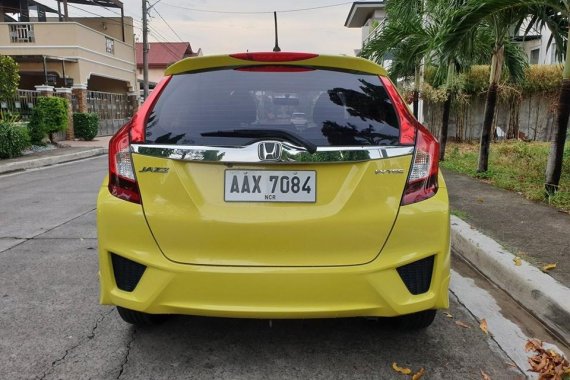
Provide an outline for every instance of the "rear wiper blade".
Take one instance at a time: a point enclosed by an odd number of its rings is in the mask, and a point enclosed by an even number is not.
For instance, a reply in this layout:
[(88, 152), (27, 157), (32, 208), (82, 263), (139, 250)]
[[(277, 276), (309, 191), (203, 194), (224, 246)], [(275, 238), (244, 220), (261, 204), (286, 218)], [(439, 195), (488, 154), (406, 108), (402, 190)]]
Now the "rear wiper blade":
[(286, 140), (303, 147), (311, 154), (317, 152), (317, 146), (306, 139), (292, 132), (284, 130), (268, 129), (236, 129), (234, 130), (223, 130), (201, 133), (201, 136), (208, 137), (234, 137), (257, 138), (278, 138)]

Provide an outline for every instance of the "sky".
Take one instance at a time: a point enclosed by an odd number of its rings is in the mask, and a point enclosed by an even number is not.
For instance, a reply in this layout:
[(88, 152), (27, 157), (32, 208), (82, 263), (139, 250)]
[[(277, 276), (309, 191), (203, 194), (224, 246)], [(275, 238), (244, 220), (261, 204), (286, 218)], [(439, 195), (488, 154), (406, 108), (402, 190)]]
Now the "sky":
[[(286, 1), (268, 0), (250, 0), (246, 1), (224, 0), (198, 0), (194, 1), (172, 0), (150, 0), (150, 4), (154, 4), (151, 14), (149, 41), (190, 42), (193, 50), (202, 49), (205, 55), (222, 54), (248, 51), (271, 51), (274, 45), (274, 34), (273, 11), (278, 11), (279, 43), (282, 51), (304, 51), (325, 54), (339, 54), (354, 55), (354, 50), (361, 46), (360, 28), (346, 28), (344, 24), (350, 10), (352, 2), (337, 0), (290, 0)], [(125, 14), (134, 18), (135, 30), (138, 41), (142, 42), (141, 0), (123, 0)], [(79, 8), (104, 16), (115, 16), (115, 14), (103, 8), (73, 4), (69, 9), (70, 16), (94, 16), (78, 9)], [(57, 9), (57, 3), (53, 0), (39, 0), (39, 2)], [(299, 11), (290, 11), (323, 6), (327, 8)], [(255, 14), (239, 14), (230, 12), (268, 12)], [(167, 26), (160, 16), (169, 24), (176, 34)]]

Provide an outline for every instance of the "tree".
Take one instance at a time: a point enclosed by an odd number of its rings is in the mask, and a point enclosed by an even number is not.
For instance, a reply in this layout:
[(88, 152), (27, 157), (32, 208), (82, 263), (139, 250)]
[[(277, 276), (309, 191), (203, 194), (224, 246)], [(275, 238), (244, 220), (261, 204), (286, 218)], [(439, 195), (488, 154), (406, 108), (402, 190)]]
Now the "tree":
[(420, 75), (422, 59), (426, 56), (429, 49), (429, 40), (428, 31), (424, 26), (424, 0), (390, 0), (386, 6), (387, 20), (380, 30), (363, 48), (360, 56), (382, 64), (389, 55), (392, 59), (389, 69), (389, 74), (396, 82), (398, 78), (414, 76), (413, 103), (414, 116), (418, 118), (418, 108), (421, 79)]
[(563, 75), (563, 81), (559, 97), (555, 130), (545, 175), (545, 187), (548, 194), (552, 194), (557, 191), (562, 171), (563, 153), (567, 134), (568, 122), (570, 114), (570, 46), (567, 42), (570, 38), (570, 30), (567, 25), (570, 17), (570, 0), (472, 0), (470, 6), (454, 15), (454, 23), (447, 33), (449, 37), (446, 42), (447, 47), (452, 48), (455, 44), (454, 39), (464, 34), (483, 20), (490, 18), (496, 19), (502, 12), (509, 12), (519, 17), (524, 16), (517, 26), (521, 26), (522, 22), (528, 21), (529, 26), (535, 25), (546, 26), (552, 31), (560, 57), (565, 56)]
[(475, 30), (482, 27), (490, 28), (494, 39), (492, 48), (489, 86), (486, 98), (484, 118), (481, 135), (478, 167), (477, 172), (486, 172), (488, 168), (488, 162), (494, 117), (497, 100), (499, 84), (503, 74), (503, 67), (508, 66), (511, 77), (516, 80), (522, 80), (527, 63), (525, 57), (510, 43), (517, 28), (528, 15), (528, 10), (521, 7), (504, 7), (508, 0), (490, 0), (504, 5), (493, 8), (484, 5), (486, 0), (470, 0), (462, 7), (453, 12), (447, 20), (445, 26), (440, 32), (440, 42), (442, 51), (448, 55), (455, 50), (464, 38)]
[(551, 30), (553, 38), (556, 40), (557, 54), (559, 59), (564, 60), (563, 79), (558, 101), (557, 118), (545, 175), (545, 188), (547, 195), (554, 195), (558, 189), (562, 172), (564, 148), (566, 142), (570, 111), (570, 30), (569, 26), (570, 14), (570, 0), (546, 0), (544, 5), (540, 4), (536, 7), (535, 16), (532, 21), (542, 27), (546, 26)]
[(7, 100), (12, 99), (16, 92), (20, 81), (18, 64), (9, 56), (0, 55), (0, 100)]
[(457, 90), (455, 81), (457, 73), (468, 70), (471, 64), (484, 54), (481, 50), (488, 51), (485, 44), (477, 43), (482, 34), (478, 29), (464, 35), (461, 43), (456, 45), (451, 52), (443, 52), (439, 43), (440, 36), (439, 32), (453, 11), (463, 6), (466, 0), (391, 0), (387, 5), (387, 21), (383, 28), (363, 49), (361, 56), (381, 62), (387, 54), (391, 54), (393, 59), (389, 71), (391, 77), (396, 79), (404, 77), (414, 77), (414, 110), (417, 110), (417, 103), (420, 84), (420, 69), (422, 62), (427, 66), (433, 66), (437, 69), (433, 85), (437, 87), (444, 87), (447, 92), (446, 100), (443, 105), (443, 116), (439, 134), (440, 150), (440, 160), (444, 160), (450, 113), (453, 98)]

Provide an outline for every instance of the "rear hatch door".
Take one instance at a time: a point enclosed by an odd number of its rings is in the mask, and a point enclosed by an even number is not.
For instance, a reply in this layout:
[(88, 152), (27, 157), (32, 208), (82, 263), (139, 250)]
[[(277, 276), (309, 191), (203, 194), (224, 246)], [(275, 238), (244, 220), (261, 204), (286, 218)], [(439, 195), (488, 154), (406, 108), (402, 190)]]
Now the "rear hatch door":
[[(314, 69), (298, 70), (257, 68), (253, 71), (229, 69), (173, 76), (148, 118), (145, 144), (132, 145), (134, 166), (141, 193), (144, 213), (151, 231), (165, 256), (174, 262), (209, 265), (282, 266), (333, 266), (361, 264), (371, 261), (380, 253), (396, 219), (414, 147), (399, 145), (398, 118), (379, 77), (368, 74)], [(290, 122), (293, 114), (303, 113), (308, 121), (304, 124)]]

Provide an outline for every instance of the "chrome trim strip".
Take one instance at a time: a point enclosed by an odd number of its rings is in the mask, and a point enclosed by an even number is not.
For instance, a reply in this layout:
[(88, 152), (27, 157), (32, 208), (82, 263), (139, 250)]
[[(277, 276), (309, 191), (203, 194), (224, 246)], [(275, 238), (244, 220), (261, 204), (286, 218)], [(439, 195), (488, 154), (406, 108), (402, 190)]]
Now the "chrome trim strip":
[[(287, 142), (271, 140), (264, 140), (242, 147), (187, 146), (151, 144), (131, 144), (131, 152), (147, 156), (160, 157), (176, 160), (197, 162), (242, 163), (285, 164), (322, 163), (347, 162), (359, 162), (403, 156), (413, 154), (414, 146), (392, 146), (372, 147), (368, 146), (350, 147), (318, 147), (317, 152), (310, 154), (305, 148), (293, 145)], [(273, 160), (262, 160), (259, 156), (259, 145), (267, 142), (282, 144), (281, 158)]]

